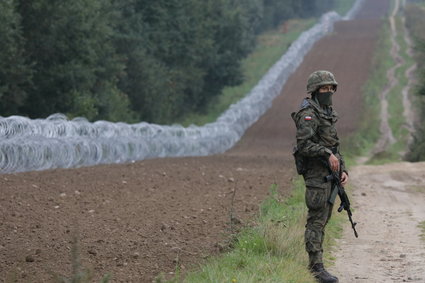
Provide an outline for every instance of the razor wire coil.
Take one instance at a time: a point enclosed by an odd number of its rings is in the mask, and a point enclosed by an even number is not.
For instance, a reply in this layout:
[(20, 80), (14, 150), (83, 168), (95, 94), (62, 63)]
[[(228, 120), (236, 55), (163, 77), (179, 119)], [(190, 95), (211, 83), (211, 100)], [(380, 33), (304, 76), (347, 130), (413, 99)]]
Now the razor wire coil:
[(301, 34), (297, 40), (291, 44), (288, 50), (272, 67), (246, 96), (238, 102), (232, 105), (214, 122), (202, 126), (160, 125), (143, 122), (132, 124), (103, 121), (90, 122), (86, 119), (80, 117), (69, 120), (64, 114), (54, 114), (45, 119), (31, 119), (19, 116), (0, 117), (0, 172), (5, 173), (19, 172), (60, 168), (69, 168), (105, 164), (131, 162), (137, 160), (161, 157), (194, 156), (202, 156), (224, 152), (232, 147), (241, 137), (247, 128), (257, 121), (264, 112), (271, 107), (272, 101), (281, 91), (283, 86), (289, 77), (301, 63), (304, 57), (316, 41), (332, 30), (335, 22), (343, 19), (348, 21), (356, 14), (363, 0), (357, 0), (351, 9), (344, 18), (333, 12), (325, 13), (316, 25)]

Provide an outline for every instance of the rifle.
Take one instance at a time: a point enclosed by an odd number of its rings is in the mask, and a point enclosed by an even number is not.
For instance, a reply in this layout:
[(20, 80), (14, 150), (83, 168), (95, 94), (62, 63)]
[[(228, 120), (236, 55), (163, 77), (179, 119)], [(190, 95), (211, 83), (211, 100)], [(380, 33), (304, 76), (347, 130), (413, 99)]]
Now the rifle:
[(334, 204), (336, 198), (336, 194), (338, 194), (341, 201), (341, 203), (337, 211), (340, 212), (343, 210), (346, 210), (348, 215), (349, 220), (351, 224), (351, 226), (354, 232), (355, 237), (358, 238), (358, 234), (355, 227), (357, 223), (352, 221), (352, 213), (350, 207), (350, 202), (345, 190), (340, 181), (340, 172), (337, 172), (333, 171), (329, 168), (331, 174), (325, 177), (325, 181), (327, 182), (332, 181), (333, 187), (333, 189), (329, 198), (328, 201), (330, 204)]

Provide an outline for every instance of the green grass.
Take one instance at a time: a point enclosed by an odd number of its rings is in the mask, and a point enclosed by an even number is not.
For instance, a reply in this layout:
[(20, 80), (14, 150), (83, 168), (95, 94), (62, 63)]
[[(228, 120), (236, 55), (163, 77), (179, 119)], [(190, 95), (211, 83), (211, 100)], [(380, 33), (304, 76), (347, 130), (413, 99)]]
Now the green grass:
[(421, 221), (423, 222), (420, 222), (418, 226), (421, 230), (421, 236), (420, 234), (421, 239), (425, 242), (425, 221)]
[[(407, 144), (409, 133), (405, 126), (406, 122), (405, 118), (403, 115), (402, 89), (409, 83), (405, 75), (406, 70), (414, 63), (413, 59), (407, 54), (408, 46), (404, 39), (403, 34), (404, 33), (403, 24), (400, 16), (396, 16), (396, 25), (397, 33), (396, 40), (400, 48), (399, 55), (404, 59), (405, 63), (398, 68), (395, 73), (396, 79), (398, 80), (398, 84), (389, 92), (388, 97), (389, 124), (396, 140), (396, 142), (387, 149), (386, 152), (377, 157), (369, 163), (374, 164), (380, 164), (395, 161), (399, 161), (404, 157), (399, 153), (407, 151)], [(387, 61), (393, 61), (390, 57)], [(386, 50), (389, 50), (390, 46), (388, 46)]]
[(342, 16), (343, 16), (350, 10), (354, 3), (354, 0), (338, 0), (340, 1), (336, 1), (334, 10), (340, 14)]
[(394, 160), (401, 160), (402, 156), (397, 153), (406, 151), (406, 147), (409, 133), (405, 126), (406, 121), (403, 112), (404, 109), (402, 99), (402, 90), (408, 83), (405, 73), (408, 68), (414, 64), (413, 60), (407, 53), (408, 46), (404, 39), (403, 34), (404, 30), (400, 15), (396, 19), (396, 23), (397, 33), (396, 40), (400, 47), (399, 53), (405, 62), (404, 64), (397, 69), (395, 75), (399, 82), (396, 87), (393, 88), (389, 94), (389, 111), (390, 115), (389, 122), (390, 126), (397, 141), (394, 145), (392, 145), (388, 151), (391, 152)]
[[(414, 74), (417, 80), (414, 87), (413, 91), (415, 95), (411, 97), (413, 103), (417, 121), (423, 120), (425, 116), (425, 102), (422, 95), (420, 93), (425, 84), (423, 80), (423, 58), (425, 55), (423, 48), (419, 48), (419, 44), (425, 35), (423, 31), (423, 21), (425, 14), (425, 1), (420, 3), (416, 1), (409, 4), (406, 9), (406, 18), (410, 34), (413, 41), (415, 56), (418, 66), (418, 68)], [(414, 138), (412, 142), (409, 146), (409, 151), (406, 156), (406, 159), (413, 162), (421, 161), (425, 160), (425, 127), (420, 123), (416, 123)]]
[[(168, 281), (159, 280), (156, 282), (197, 282), (213, 283), (224, 282), (300, 282), (311, 283), (315, 282), (307, 268), (308, 260), (304, 247), (304, 227), (306, 219), (306, 207), (304, 201), (304, 184), (302, 178), (297, 178), (293, 184), (292, 196), (283, 201), (275, 184), (270, 187), (270, 196), (262, 203), (255, 228), (247, 228), (239, 234), (232, 250), (209, 260), (183, 278), (177, 277)], [(325, 241), (325, 262), (329, 265), (334, 260), (330, 255), (331, 248), (334, 244), (334, 239), (341, 236), (341, 222), (345, 220), (341, 214), (333, 216), (327, 227)]]
[(425, 193), (425, 186), (417, 185), (411, 185), (413, 186), (409, 186), (408, 189), (413, 191), (416, 192), (421, 193)]
[[(342, 143), (342, 147), (348, 158), (348, 164), (353, 163), (356, 156), (367, 156), (380, 136), (379, 128), (380, 122), (379, 114), (380, 112), (380, 102), (379, 95), (387, 84), (386, 71), (396, 64), (390, 53), (391, 47), (391, 37), (389, 25), (384, 25), (378, 44), (377, 49), (384, 52), (376, 52), (372, 64), (371, 72), (369, 78), (363, 90), (364, 100), (365, 102), (363, 115), (359, 129), (350, 137), (343, 139)], [(404, 127), (405, 121), (403, 114), (402, 89), (408, 82), (404, 72), (414, 63), (412, 58), (407, 54), (407, 45), (403, 37), (403, 31), (401, 19), (397, 16), (396, 20), (397, 34), (396, 40), (400, 47), (399, 53), (406, 62), (396, 70), (395, 75), (399, 82), (388, 94), (388, 101), (389, 125), (397, 142), (391, 146), (384, 152), (374, 156), (367, 162), (370, 164), (380, 164), (402, 160), (400, 153), (406, 150), (408, 135), (408, 130)]]
[(368, 155), (380, 136), (379, 128), (380, 126), (380, 119), (379, 115), (380, 111), (380, 102), (379, 93), (381, 93), (387, 83), (386, 72), (394, 63), (389, 53), (391, 43), (389, 39), (389, 29), (387, 25), (383, 25), (382, 31), (377, 45), (375, 54), (372, 60), (372, 65), (370, 69), (369, 77), (362, 90), (364, 101), (363, 111), (358, 130), (353, 134), (347, 137), (342, 140), (342, 150), (346, 157), (346, 161), (348, 165), (353, 164), (356, 157)]
[(185, 126), (192, 124), (201, 125), (215, 121), (224, 111), (228, 109), (231, 104), (235, 103), (245, 96), (258, 82), (264, 75), (280, 58), (287, 50), (292, 42), (296, 40), (302, 32), (308, 29), (316, 23), (316, 19), (309, 19), (305, 20), (299, 19), (294, 19), (286, 22), (285, 28), (282, 26), (276, 29), (260, 35), (257, 39), (257, 45), (254, 51), (246, 58), (242, 61), (242, 69), (244, 76), (244, 81), (241, 85), (232, 87), (226, 87), (221, 94), (211, 102), (204, 113), (193, 113), (189, 114), (180, 121), (176, 121)]

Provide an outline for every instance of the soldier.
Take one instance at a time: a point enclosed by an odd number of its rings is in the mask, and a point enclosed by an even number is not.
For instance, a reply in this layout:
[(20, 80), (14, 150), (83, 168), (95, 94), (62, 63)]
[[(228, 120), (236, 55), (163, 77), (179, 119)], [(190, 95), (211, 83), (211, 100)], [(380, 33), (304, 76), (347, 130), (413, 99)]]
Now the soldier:
[(309, 258), (309, 269), (318, 282), (334, 283), (338, 282), (338, 278), (330, 274), (324, 269), (322, 256), (323, 252), (323, 245), (325, 227), (331, 216), (333, 205), (328, 202), (332, 188), (332, 182), (326, 182), (324, 177), (329, 175), (329, 169), (340, 173), (341, 184), (345, 185), (348, 180), (348, 176), (343, 159), (339, 151), (339, 140), (335, 126), (338, 116), (332, 107), (332, 96), (336, 92), (338, 84), (330, 71), (316, 71), (309, 76), (307, 84), (307, 93), (311, 94), (311, 98), (307, 97), (302, 102), (300, 110), (291, 114), (297, 128), (296, 138), (297, 142), (294, 152), (298, 173), (303, 175), (306, 187), (305, 199), (308, 210), (307, 221), (305, 233), (305, 245)]

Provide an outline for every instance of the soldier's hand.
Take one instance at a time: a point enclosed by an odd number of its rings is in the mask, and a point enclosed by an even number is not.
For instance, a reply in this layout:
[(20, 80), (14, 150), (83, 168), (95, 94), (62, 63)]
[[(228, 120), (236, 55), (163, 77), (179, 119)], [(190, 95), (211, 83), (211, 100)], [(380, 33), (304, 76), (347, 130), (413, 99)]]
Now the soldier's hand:
[(331, 154), (329, 158), (329, 162), (331, 170), (335, 172), (338, 172), (339, 170), (339, 161), (337, 157), (333, 154)]
[(341, 177), (341, 185), (344, 186), (348, 183), (348, 178), (349, 180), (348, 174), (346, 172), (342, 172)]

